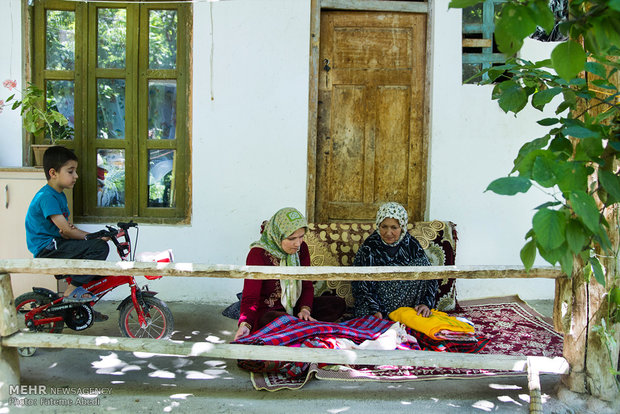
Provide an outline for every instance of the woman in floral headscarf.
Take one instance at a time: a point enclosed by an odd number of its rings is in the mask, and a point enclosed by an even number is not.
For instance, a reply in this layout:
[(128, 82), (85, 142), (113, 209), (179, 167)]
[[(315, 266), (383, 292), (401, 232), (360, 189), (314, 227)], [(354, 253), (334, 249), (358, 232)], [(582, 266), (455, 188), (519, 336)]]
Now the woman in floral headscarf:
[[(367, 238), (357, 252), (353, 264), (357, 266), (426, 266), (430, 263), (418, 241), (407, 232), (408, 216), (405, 207), (392, 201), (382, 205), (377, 212), (376, 220), (377, 230)], [(435, 297), (438, 287), (438, 280), (422, 280), (404, 281), (392, 280), (390, 281), (358, 281), (352, 282), (352, 289), (355, 302), (355, 317), (361, 317), (371, 315), (381, 318), (386, 317), (391, 312), (402, 306), (413, 307), (422, 316), (426, 317), (430, 316), (430, 311), (435, 305)]]
[[(257, 330), (282, 314), (290, 314), (307, 321), (319, 320), (326, 321), (334, 321), (341, 317), (344, 312), (346, 305), (342, 298), (330, 296), (314, 297), (313, 283), (309, 281), (290, 280), (256, 280), (246, 279), (244, 283), (242, 295), (238, 330), (235, 336), (235, 340), (242, 338)], [(246, 260), (246, 265), (275, 266), (310, 266), (310, 255), (307, 244), (303, 240), (308, 224), (303, 215), (295, 208), (282, 208), (263, 226), (260, 239), (250, 245), (251, 249)]]

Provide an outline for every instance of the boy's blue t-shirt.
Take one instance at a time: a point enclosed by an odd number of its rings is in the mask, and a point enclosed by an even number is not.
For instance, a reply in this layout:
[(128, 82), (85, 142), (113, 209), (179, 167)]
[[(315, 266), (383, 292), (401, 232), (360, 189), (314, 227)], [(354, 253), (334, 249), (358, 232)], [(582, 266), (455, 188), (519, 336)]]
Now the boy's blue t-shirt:
[(68, 220), (70, 214), (66, 197), (64, 192), (58, 192), (49, 185), (45, 185), (36, 194), (30, 204), (26, 216), (25, 222), (28, 250), (36, 257), (39, 252), (51, 243), (53, 239), (61, 237), (58, 227), (51, 221), (50, 216), (61, 214)]

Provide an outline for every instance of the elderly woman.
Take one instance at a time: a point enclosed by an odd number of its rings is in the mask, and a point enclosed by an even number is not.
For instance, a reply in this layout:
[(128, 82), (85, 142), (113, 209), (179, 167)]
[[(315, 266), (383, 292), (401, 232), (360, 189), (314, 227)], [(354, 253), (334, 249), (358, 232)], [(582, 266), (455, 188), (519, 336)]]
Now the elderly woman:
[[(376, 220), (377, 230), (367, 238), (357, 252), (353, 264), (357, 266), (426, 266), (430, 263), (418, 241), (407, 232), (408, 216), (405, 207), (392, 201), (382, 205), (377, 212)], [(418, 314), (425, 317), (430, 316), (431, 310), (435, 305), (435, 297), (438, 287), (438, 280), (424, 280), (404, 281), (393, 280), (389, 281), (358, 281), (352, 282), (352, 289), (355, 302), (355, 317), (361, 317), (371, 315), (382, 318), (398, 308), (405, 306), (415, 308)]]
[[(290, 314), (307, 321), (319, 320), (326, 321), (334, 321), (341, 317), (346, 307), (346, 303), (342, 298), (330, 296), (314, 297), (313, 283), (309, 281), (289, 280), (254, 280), (246, 279), (244, 283), (238, 327), (235, 340), (242, 338), (259, 329), (281, 315)], [(260, 239), (250, 245), (251, 249), (246, 260), (246, 265), (275, 266), (310, 266), (310, 253), (307, 245), (303, 240), (307, 227), (307, 221), (299, 211), (293, 208), (282, 208), (263, 226)]]

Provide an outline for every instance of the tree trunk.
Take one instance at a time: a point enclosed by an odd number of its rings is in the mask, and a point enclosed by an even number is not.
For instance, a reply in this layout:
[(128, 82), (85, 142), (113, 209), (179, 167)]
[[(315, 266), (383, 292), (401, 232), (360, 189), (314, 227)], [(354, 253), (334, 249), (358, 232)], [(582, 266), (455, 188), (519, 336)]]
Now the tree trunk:
[[(584, 263), (578, 257), (575, 261), (572, 278), (568, 281), (558, 281), (556, 291), (556, 302), (554, 310), (555, 329), (561, 328), (564, 333), (564, 355), (571, 367), (570, 373), (563, 378), (563, 382), (571, 391), (590, 394), (600, 399), (612, 401), (620, 397), (616, 377), (610, 369), (618, 369), (620, 334), (620, 323), (610, 326), (609, 321), (609, 304), (607, 300), (607, 288), (602, 286), (592, 278), (589, 282), (584, 279)], [(608, 287), (615, 283), (618, 268), (617, 257), (601, 253), (601, 260), (606, 272), (606, 283)], [(615, 252), (618, 248), (617, 210), (605, 215), (610, 225), (609, 235)], [(602, 325), (602, 319), (606, 320), (608, 331), (615, 331), (615, 347), (609, 349), (601, 333), (595, 331), (595, 327)]]

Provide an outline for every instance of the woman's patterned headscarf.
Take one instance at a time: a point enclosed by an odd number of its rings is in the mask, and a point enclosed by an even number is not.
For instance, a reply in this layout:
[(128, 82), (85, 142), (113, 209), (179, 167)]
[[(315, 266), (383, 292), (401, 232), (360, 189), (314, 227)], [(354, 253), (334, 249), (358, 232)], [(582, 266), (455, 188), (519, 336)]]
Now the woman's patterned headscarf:
[(399, 238), (397, 242), (392, 245), (399, 244), (405, 236), (407, 232), (408, 215), (406, 210), (401, 204), (394, 202), (387, 202), (380, 206), (379, 210), (377, 211), (376, 222), (377, 230), (381, 223), (387, 218), (392, 218), (398, 221), (402, 230)]
[[(305, 218), (297, 209), (288, 207), (282, 209), (275, 213), (265, 226), (260, 239), (250, 245), (250, 248), (257, 247), (261, 248), (280, 260), (280, 266), (300, 266), (299, 253), (289, 254), (284, 251), (281, 246), (282, 241), (299, 229), (303, 228), (307, 230), (308, 224)], [(292, 314), (295, 305), (301, 294), (301, 280), (280, 280), (282, 292), (281, 301), (288, 314)]]

